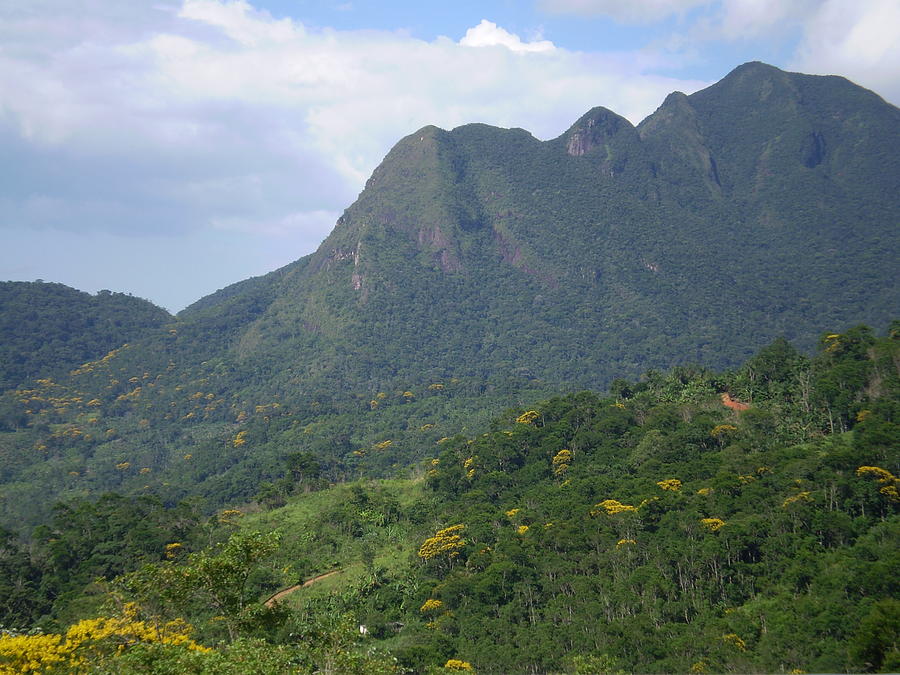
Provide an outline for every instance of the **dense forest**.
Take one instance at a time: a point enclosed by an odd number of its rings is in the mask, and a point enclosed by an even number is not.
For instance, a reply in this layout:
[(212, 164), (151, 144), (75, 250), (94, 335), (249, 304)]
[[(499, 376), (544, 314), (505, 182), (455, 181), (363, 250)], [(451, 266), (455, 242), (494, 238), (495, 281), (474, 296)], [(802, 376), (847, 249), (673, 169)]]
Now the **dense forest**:
[(0, 282), (0, 366), (0, 391), (11, 389), (30, 380), (63, 375), (87, 360), (145, 336), (173, 319), (169, 313), (147, 301), (124, 294), (102, 291), (93, 296), (57, 283), (29, 282)]
[(330, 481), (395, 475), (424, 457), (437, 439), (482, 428), (506, 408), (563, 393), (606, 390), (613, 379), (697, 362), (714, 369), (735, 368), (779, 335), (810, 354), (821, 331), (865, 322), (882, 331), (896, 315), (900, 294), (896, 279), (900, 203), (894, 180), (900, 170), (900, 110), (845, 79), (789, 73), (761, 63), (747, 63), (708, 88), (688, 96), (676, 92), (637, 127), (604, 107), (589, 111), (558, 138), (541, 142), (526, 131), (471, 124), (448, 131), (428, 126), (398, 141), (316, 252), (263, 276), (243, 281), (203, 298), (174, 317), (137, 299), (102, 293), (96, 298), (53, 284), (6, 284), (0, 291), (3, 334), (0, 405), (0, 525), (28, 529), (47, 518), (56, 498), (155, 493), (168, 503), (196, 495), (219, 507), (253, 497), (257, 483), (279, 481), (285, 452), (311, 452)]
[(64, 502), (25, 540), (5, 533), (0, 560), (0, 594), (4, 596), (0, 664), (6, 671), (133, 673), (305, 672), (376, 673), (476, 671), (486, 673), (739, 672), (893, 672), (899, 668), (900, 604), (897, 600), (900, 463), (900, 322), (879, 338), (865, 325), (821, 335), (816, 355), (807, 357), (779, 338), (736, 369), (719, 372), (686, 366), (613, 382), (607, 395), (579, 392), (508, 410), (475, 435), (458, 433), (432, 443), (430, 455), (402, 479), (333, 483), (313, 454), (283, 454), (280, 480), (258, 483), (254, 500), (210, 515), (196, 502), (116, 495)]

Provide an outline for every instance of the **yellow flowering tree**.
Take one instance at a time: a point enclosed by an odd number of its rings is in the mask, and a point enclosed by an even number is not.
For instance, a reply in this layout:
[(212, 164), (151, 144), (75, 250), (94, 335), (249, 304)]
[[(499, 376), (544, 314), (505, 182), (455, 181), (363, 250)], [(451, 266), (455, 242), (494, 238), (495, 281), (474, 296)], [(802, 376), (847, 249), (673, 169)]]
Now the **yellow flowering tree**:
[(897, 491), (900, 486), (900, 480), (889, 471), (877, 466), (860, 466), (856, 471), (856, 475), (860, 477), (866, 477), (873, 478), (880, 486), (878, 491), (890, 501), (896, 503), (900, 503), (900, 492)]
[(673, 478), (660, 481), (656, 483), (658, 487), (664, 491), (671, 491), (676, 492), (680, 490), (682, 486), (682, 482), (679, 479)]
[(616, 515), (622, 513), (636, 512), (637, 508), (631, 505), (624, 504), (614, 499), (607, 499), (595, 505), (591, 512), (591, 515), (597, 515), (604, 512), (607, 515)]
[(540, 416), (539, 412), (535, 410), (529, 410), (518, 416), (515, 421), (519, 424), (531, 425), (535, 424), (537, 420)]
[(568, 470), (573, 460), (573, 453), (568, 449), (563, 448), (552, 459), (552, 467), (554, 476), (560, 477)]
[(96, 664), (108, 656), (120, 654), (129, 647), (143, 643), (155, 643), (181, 647), (194, 651), (209, 652), (209, 648), (200, 645), (191, 639), (192, 627), (181, 619), (163, 623), (138, 620), (136, 607), (132, 604), (125, 604), (123, 617), (101, 617), (83, 620), (69, 627), (65, 634), (7, 635), (0, 636), (0, 675), (19, 673), (43, 673), (54, 670), (69, 673), (88, 672), (90, 664)]
[(433, 536), (426, 539), (419, 548), (418, 556), (426, 561), (439, 560), (446, 560), (451, 561), (458, 556), (467, 543), (461, 536), (466, 525), (458, 524), (437, 531)]
[(700, 520), (701, 525), (710, 531), (714, 532), (719, 530), (725, 526), (726, 522), (719, 518), (713, 517), (708, 518), (704, 518)]

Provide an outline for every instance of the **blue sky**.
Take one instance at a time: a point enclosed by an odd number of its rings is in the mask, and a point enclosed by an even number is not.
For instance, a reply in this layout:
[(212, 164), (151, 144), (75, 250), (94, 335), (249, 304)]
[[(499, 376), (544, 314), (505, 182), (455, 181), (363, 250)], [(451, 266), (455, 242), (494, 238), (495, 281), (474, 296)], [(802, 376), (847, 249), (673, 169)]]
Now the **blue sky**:
[(5, 245), (0, 252), (0, 279), (58, 281), (92, 293), (102, 289), (134, 293), (174, 311), (227, 284), (270, 271), (314, 250), (359, 192), (371, 171), (396, 141), (428, 123), (448, 128), (475, 121), (527, 129), (543, 140), (558, 135), (591, 106), (603, 105), (638, 123), (674, 89), (690, 93), (714, 82), (741, 63), (758, 59), (788, 70), (844, 75), (896, 104), (900, 101), (900, 2), (893, 0), (541, 0), (434, 3), (348, 0), (0, 0), (0, 221)]

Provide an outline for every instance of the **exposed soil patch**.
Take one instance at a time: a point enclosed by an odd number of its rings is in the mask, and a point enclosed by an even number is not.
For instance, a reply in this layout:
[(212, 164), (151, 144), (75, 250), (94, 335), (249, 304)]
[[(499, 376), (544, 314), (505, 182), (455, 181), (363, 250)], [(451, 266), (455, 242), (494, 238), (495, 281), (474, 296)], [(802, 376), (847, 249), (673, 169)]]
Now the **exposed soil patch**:
[(747, 410), (751, 407), (747, 404), (731, 398), (728, 392), (721, 394), (721, 400), (724, 406), (725, 406), (732, 410), (738, 411), (738, 412)]

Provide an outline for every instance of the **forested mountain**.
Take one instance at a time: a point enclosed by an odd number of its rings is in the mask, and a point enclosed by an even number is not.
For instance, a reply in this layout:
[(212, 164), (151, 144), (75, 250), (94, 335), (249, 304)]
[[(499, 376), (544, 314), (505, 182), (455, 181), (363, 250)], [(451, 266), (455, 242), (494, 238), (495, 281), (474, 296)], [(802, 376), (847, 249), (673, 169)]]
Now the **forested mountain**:
[(0, 282), (0, 391), (10, 389), (31, 379), (63, 375), (87, 360), (129, 342), (141, 339), (173, 318), (164, 310), (145, 300), (120, 293), (102, 291), (93, 296), (57, 283), (27, 282)]
[(553, 394), (587, 388), (604, 390), (613, 378), (686, 363), (733, 367), (779, 335), (809, 352), (822, 330), (843, 330), (861, 321), (883, 330), (900, 306), (896, 262), (900, 216), (900, 110), (844, 79), (787, 73), (760, 63), (748, 63), (709, 88), (688, 96), (676, 92), (637, 127), (603, 107), (589, 111), (559, 138), (541, 142), (523, 130), (472, 124), (448, 131), (427, 126), (396, 144), (317, 252), (270, 274), (238, 283), (192, 305), (169, 323), (106, 353), (100, 348), (70, 372), (23, 383), (0, 398), (0, 505), (5, 523), (46, 517), (51, 495), (87, 495), (111, 488), (129, 492), (154, 491), (170, 502), (195, 493), (219, 505), (253, 497), (262, 483), (279, 479), (286, 453), (311, 452), (329, 480), (402, 471), (442, 438), (484, 427), (498, 410)]
[(676, 93), (637, 128), (605, 108), (590, 111), (559, 139), (542, 143), (523, 130), (469, 125), (448, 132), (428, 126), (399, 142), (317, 252), (277, 279), (271, 303), (235, 343), (234, 353), (247, 362), (288, 347), (294, 354), (315, 353), (315, 359), (291, 357), (279, 376), (284, 390), (320, 377), (378, 388), (382, 383), (470, 376), (493, 382), (513, 373), (555, 383), (603, 387), (614, 374), (636, 374), (648, 368), (688, 361), (733, 366), (776, 335), (803, 340), (829, 327), (865, 320), (886, 326), (900, 299), (895, 282), (900, 204), (897, 189), (900, 111), (846, 80), (791, 74), (754, 62), (741, 67), (715, 86), (688, 97)]

